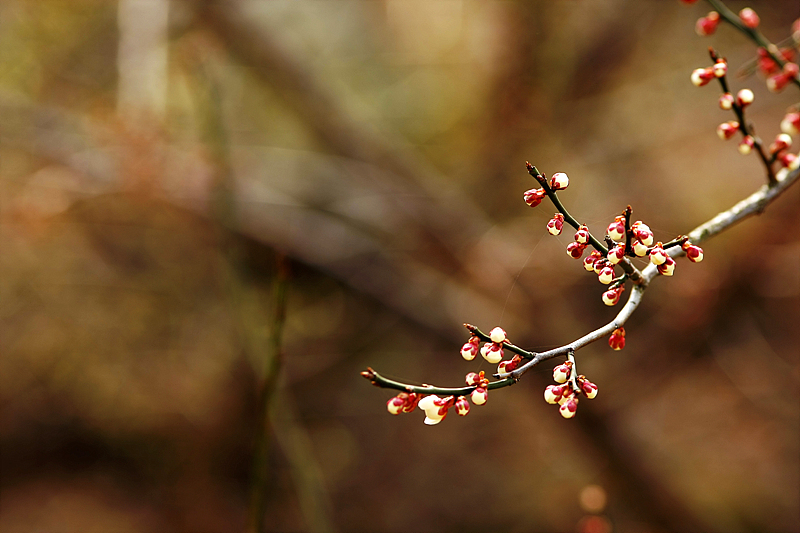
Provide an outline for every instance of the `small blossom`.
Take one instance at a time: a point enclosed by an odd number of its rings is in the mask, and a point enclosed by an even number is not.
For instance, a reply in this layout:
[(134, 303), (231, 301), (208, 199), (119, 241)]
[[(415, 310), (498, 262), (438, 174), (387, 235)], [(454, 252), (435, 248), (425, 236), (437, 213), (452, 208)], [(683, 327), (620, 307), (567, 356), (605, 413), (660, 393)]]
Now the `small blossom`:
[(781, 133), (776, 136), (775, 141), (771, 144), (769, 149), (771, 154), (775, 154), (784, 150), (790, 147), (792, 143), (792, 137), (785, 133)]
[(397, 415), (403, 412), (407, 413), (413, 411), (416, 407), (420, 399), (420, 396), (414, 393), (401, 392), (400, 394), (390, 399), (387, 403), (387, 409), (392, 415)]
[(787, 152), (778, 156), (778, 160), (783, 167), (791, 171), (795, 170), (800, 167), (800, 157), (795, 154)]
[(615, 221), (610, 224), (607, 229), (607, 234), (612, 240), (617, 241), (622, 240), (625, 236), (625, 216), (616, 216)]
[(631, 229), (634, 234), (644, 245), (649, 246), (653, 244), (653, 233), (647, 225), (640, 221), (637, 221), (632, 224)]
[(598, 251), (594, 250), (591, 254), (586, 257), (583, 262), (585, 270), (592, 272), (594, 271), (594, 266), (595, 262), (602, 258), (602, 254)]
[(490, 331), (489, 336), (492, 342), (500, 344), (506, 340), (506, 333), (503, 329), (499, 327), (495, 327)]
[(788, 112), (785, 116), (781, 122), (780, 127), (782, 132), (786, 133), (790, 135), (797, 135), (800, 131), (800, 112)]
[(587, 379), (583, 375), (579, 375), (577, 379), (578, 386), (580, 387), (582, 391), (588, 399), (592, 399), (597, 396), (598, 389), (597, 385)]
[(606, 285), (612, 282), (614, 278), (614, 270), (612, 266), (607, 266), (602, 269), (598, 275), (598, 278), (601, 283)]
[(624, 290), (624, 286), (622, 284), (618, 286), (607, 291), (603, 293), (602, 298), (603, 303), (608, 306), (613, 306), (618, 303), (622, 293)]
[(618, 351), (624, 348), (625, 344), (625, 330), (623, 326), (614, 330), (609, 338), (609, 346), (613, 349)]
[(472, 386), (478, 384), (479, 382), (479, 376), (477, 373), (471, 372), (467, 374), (465, 379), (468, 386)]
[(625, 256), (625, 245), (620, 243), (615, 246), (609, 250), (607, 257), (608, 261), (613, 265), (618, 264)]
[(479, 350), (479, 338), (475, 336), (472, 336), (469, 341), (462, 346), (461, 351), (461, 355), (465, 360), (469, 361), (473, 360), (476, 356)]
[(545, 189), (531, 189), (524, 192), (524, 200), (530, 207), (534, 207), (538, 206), (546, 195)]
[(650, 258), (651, 263), (655, 265), (659, 265), (664, 263), (669, 256), (663, 248), (659, 241), (649, 252)]
[(675, 262), (671, 257), (667, 257), (664, 263), (657, 266), (659, 273), (665, 276), (672, 276), (674, 272)]
[(474, 405), (481, 405), (485, 404), (488, 398), (488, 391), (482, 387), (477, 387), (471, 394), (471, 399)]
[(730, 121), (720, 124), (717, 128), (717, 133), (719, 137), (723, 140), (727, 140), (731, 138), (738, 131), (739, 127), (739, 123), (736, 121)]
[(388, 412), (394, 415), (399, 415), (402, 410), (404, 406), (404, 401), (398, 397), (392, 397), (387, 403), (387, 408)]
[(491, 364), (497, 364), (503, 357), (503, 349), (501, 344), (491, 343), (485, 343), (480, 351), (485, 360)]
[(560, 235), (562, 231), (564, 220), (564, 215), (560, 213), (556, 213), (550, 221), (548, 222), (547, 227), (548, 230), (551, 235)]
[(497, 373), (502, 374), (509, 373), (516, 369), (521, 361), (521, 357), (519, 355), (515, 355), (511, 360), (507, 360), (499, 362)]
[(736, 98), (736, 102), (740, 107), (745, 107), (751, 104), (754, 100), (754, 93), (749, 89), (741, 89), (737, 94)]
[(723, 110), (731, 110), (733, 106), (734, 101), (734, 97), (729, 93), (725, 93), (720, 96), (719, 101), (719, 107)]
[(590, 235), (587, 226), (581, 225), (577, 232), (575, 233), (574, 238), (577, 243), (586, 245), (589, 241)]
[(745, 26), (752, 29), (757, 28), (760, 22), (759, 17), (753, 9), (746, 7), (739, 12), (740, 19)]
[(568, 419), (574, 417), (577, 407), (578, 402), (578, 398), (573, 394), (564, 401), (561, 405), (559, 409), (560, 414), (564, 417)]
[(706, 36), (714, 33), (720, 21), (720, 17), (718, 13), (712, 10), (708, 15), (697, 20), (695, 27), (696, 33), (701, 36)]
[(562, 190), (567, 188), (569, 184), (568, 176), (564, 173), (559, 172), (552, 175), (550, 182), (550, 187), (554, 190)]
[(548, 385), (545, 390), (544, 394), (544, 398), (547, 403), (553, 404), (557, 404), (562, 397), (565, 390), (565, 386), (559, 385)]
[(571, 371), (572, 363), (568, 361), (555, 367), (553, 373), (553, 378), (556, 383), (565, 383), (569, 378)]
[(637, 239), (632, 241), (631, 245), (634, 253), (638, 257), (644, 257), (647, 253), (648, 247)]
[(469, 403), (465, 397), (461, 396), (456, 400), (454, 405), (456, 409), (457, 414), (460, 416), (465, 416), (470, 412), (470, 407)]
[(700, 87), (705, 85), (715, 78), (713, 68), (701, 68), (695, 69), (692, 73), (690, 78), (692, 83), (696, 86)]
[(446, 417), (449, 407), (453, 406), (454, 398), (451, 396), (443, 398), (436, 395), (428, 395), (421, 399), (418, 404), (419, 408), (425, 412), (426, 416), (423, 422), (427, 425), (433, 425), (437, 424)]
[(715, 63), (713, 67), (714, 77), (721, 78), (725, 76), (727, 72), (727, 64), (724, 60), (719, 59)]
[(752, 150), (755, 144), (755, 141), (753, 137), (749, 135), (746, 135), (739, 144), (738, 147), (739, 152), (743, 155), (748, 155)]
[(593, 268), (595, 273), (599, 275), (602, 270), (609, 265), (608, 260), (601, 256), (598, 260), (594, 262)]
[(787, 62), (783, 67), (783, 71), (768, 78), (766, 82), (768, 89), (772, 92), (780, 92), (790, 83), (796, 78), (798, 71), (798, 64), (791, 62)]
[(692, 262), (697, 263), (702, 261), (704, 256), (703, 250), (699, 247), (691, 244), (687, 241), (682, 245), (682, 249), (686, 252), (687, 258)]
[(567, 255), (576, 259), (580, 259), (582, 255), (587, 246), (587, 245), (576, 242), (572, 242), (567, 245), (566, 249)]

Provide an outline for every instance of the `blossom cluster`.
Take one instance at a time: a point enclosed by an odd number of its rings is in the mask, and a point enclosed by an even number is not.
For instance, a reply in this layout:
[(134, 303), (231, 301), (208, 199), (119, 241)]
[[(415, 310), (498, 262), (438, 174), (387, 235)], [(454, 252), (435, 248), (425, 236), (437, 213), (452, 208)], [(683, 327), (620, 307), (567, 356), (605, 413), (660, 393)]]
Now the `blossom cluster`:
[[(435, 425), (444, 420), (450, 409), (454, 407), (459, 416), (466, 416), (470, 411), (470, 404), (465, 396), (452, 396), (424, 395), (411, 392), (401, 392), (387, 402), (387, 411), (394, 415), (411, 412), (417, 407), (425, 413), (424, 423), (428, 425)], [(474, 388), (470, 394), (473, 405), (484, 405), (488, 398), (488, 381), (483, 371), (476, 374), (472, 372), (466, 375), (466, 384)]]
[(551, 404), (558, 404), (560, 414), (565, 418), (571, 418), (575, 415), (579, 399), (581, 393), (589, 399), (593, 398), (597, 395), (598, 387), (587, 379), (582, 375), (576, 375), (573, 361), (567, 361), (555, 368), (553, 374), (554, 380), (559, 385), (550, 385), (546, 387), (544, 394), (544, 400)]

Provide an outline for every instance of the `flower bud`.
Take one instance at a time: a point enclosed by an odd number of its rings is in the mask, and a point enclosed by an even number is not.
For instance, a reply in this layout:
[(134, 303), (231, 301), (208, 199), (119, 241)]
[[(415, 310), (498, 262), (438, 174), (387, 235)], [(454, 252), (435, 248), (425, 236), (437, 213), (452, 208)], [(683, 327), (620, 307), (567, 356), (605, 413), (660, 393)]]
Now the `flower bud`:
[(586, 257), (583, 262), (585, 270), (592, 272), (594, 271), (594, 265), (596, 261), (602, 258), (602, 254), (596, 250), (591, 252), (591, 254)]
[(743, 155), (748, 155), (752, 150), (755, 144), (754, 138), (750, 135), (746, 135), (739, 144), (738, 147), (739, 152)]
[(598, 275), (598, 278), (601, 283), (607, 285), (613, 281), (614, 277), (614, 270), (612, 266), (607, 266), (602, 269)]
[(597, 385), (588, 380), (583, 376), (578, 376), (578, 384), (582, 391), (588, 399), (592, 399), (597, 396), (598, 389)]
[(727, 72), (727, 63), (723, 59), (718, 59), (712, 68), (715, 77), (720, 78), (724, 77)]
[(719, 107), (723, 110), (731, 110), (733, 106), (734, 101), (734, 97), (729, 93), (725, 93), (719, 97)]
[(504, 374), (509, 373), (516, 369), (521, 361), (521, 357), (519, 355), (515, 355), (511, 360), (505, 360), (500, 362), (498, 366), (497, 373), (500, 374)]
[(580, 259), (582, 255), (587, 246), (588, 245), (581, 244), (577, 242), (572, 242), (567, 245), (566, 249), (567, 255), (576, 259)]
[(503, 350), (502, 345), (493, 343), (485, 343), (481, 350), (481, 354), (488, 363), (493, 364), (497, 364), (503, 357)]
[(657, 266), (659, 273), (665, 276), (672, 276), (674, 272), (675, 262), (671, 257), (667, 257), (664, 263), (660, 264)]
[(456, 400), (454, 405), (456, 409), (457, 414), (460, 416), (465, 416), (469, 413), (470, 409), (469, 403), (465, 397), (461, 396)]
[(499, 327), (495, 327), (490, 331), (489, 336), (492, 341), (493, 342), (498, 344), (504, 342), (506, 339), (506, 333), (503, 329)]
[(659, 242), (649, 251), (650, 259), (651, 263), (655, 265), (660, 265), (664, 263), (668, 257), (669, 257), (667, 253), (662, 247), (661, 243)]
[(566, 174), (561, 172), (553, 174), (551, 178), (550, 183), (550, 187), (554, 190), (559, 190), (566, 189), (569, 184), (569, 180)]
[(471, 372), (466, 375), (466, 383), (468, 386), (472, 386), (477, 385), (480, 381), (479, 375), (473, 372)]
[(568, 419), (574, 417), (577, 407), (578, 402), (578, 398), (573, 395), (566, 400), (566, 401), (562, 403), (559, 409), (560, 414), (564, 417)]
[(613, 306), (618, 303), (622, 293), (624, 290), (624, 285), (620, 285), (603, 293), (602, 298), (603, 303), (608, 306)]
[(780, 127), (781, 131), (790, 135), (797, 135), (800, 131), (800, 112), (788, 112), (785, 116), (781, 122)]
[(637, 239), (632, 241), (631, 246), (635, 255), (638, 257), (643, 257), (647, 254), (648, 248), (647, 246)]
[(775, 93), (781, 92), (791, 82), (791, 78), (783, 73), (779, 73), (772, 76), (768, 77), (766, 81), (766, 85), (769, 91)]
[(545, 189), (531, 189), (524, 192), (524, 200), (530, 207), (534, 207), (538, 206), (546, 195)]
[(624, 348), (625, 344), (625, 330), (623, 326), (614, 330), (609, 338), (609, 346), (613, 349), (618, 351)]
[(560, 399), (563, 397), (564, 387), (559, 385), (548, 385), (545, 390), (544, 394), (544, 398), (547, 403), (553, 404), (557, 404)]
[(571, 366), (572, 366), (570, 362), (565, 362), (555, 367), (553, 372), (553, 376), (554, 380), (558, 383), (565, 383), (569, 378), (571, 371)]
[(701, 36), (706, 36), (714, 33), (720, 21), (720, 17), (718, 13), (712, 10), (708, 15), (697, 20), (695, 27), (696, 33)]
[(610, 238), (615, 241), (621, 241), (625, 236), (625, 223), (624, 225), (625, 218), (622, 216), (616, 216), (615, 221), (610, 224), (607, 229), (607, 233)]
[(564, 220), (564, 216), (560, 213), (556, 213), (550, 221), (548, 222), (547, 227), (548, 230), (551, 235), (559, 235), (562, 231)]
[(387, 409), (390, 414), (395, 415), (399, 415), (402, 411), (406, 403), (398, 396), (388, 399), (387, 405)]
[(778, 160), (783, 167), (791, 171), (795, 170), (800, 167), (800, 157), (795, 154), (786, 152), (778, 156)]
[(759, 17), (753, 9), (746, 7), (739, 12), (740, 19), (745, 26), (752, 29), (757, 28), (760, 22)]
[(477, 387), (471, 394), (471, 399), (474, 405), (481, 405), (485, 404), (488, 398), (488, 391), (482, 387)]
[(613, 265), (618, 264), (625, 256), (625, 244), (618, 244), (609, 250), (607, 257), (608, 261)]
[(736, 99), (736, 103), (743, 108), (751, 104), (754, 100), (754, 93), (749, 89), (741, 89), (737, 94)]
[(574, 238), (577, 243), (585, 245), (589, 243), (590, 235), (588, 229), (585, 225), (581, 225), (577, 232), (575, 233)]
[(717, 133), (719, 137), (723, 140), (727, 140), (731, 138), (739, 129), (739, 123), (736, 121), (731, 121), (720, 124), (717, 128)]
[(769, 53), (764, 47), (759, 47), (757, 50), (757, 62), (758, 68), (763, 74), (768, 75), (772, 74), (776, 72), (780, 69), (779, 65), (771, 58)]
[[(470, 361), (474, 359), (479, 351), (479, 347), (478, 342), (473, 342), (471, 338), (471, 340), (463, 345), (461, 349), (461, 355), (465, 360)], [(477, 336), (472, 338), (477, 340)]]
[(640, 221), (637, 221), (632, 224), (631, 229), (634, 234), (644, 245), (649, 246), (653, 245), (653, 233), (647, 225)]
[(704, 256), (703, 250), (699, 247), (691, 244), (687, 241), (682, 245), (682, 249), (686, 252), (687, 258), (692, 262), (697, 263), (702, 261)]
[(790, 147), (792, 143), (792, 137), (785, 133), (781, 133), (776, 136), (775, 141), (771, 144), (769, 149), (771, 154), (775, 154), (784, 150)]

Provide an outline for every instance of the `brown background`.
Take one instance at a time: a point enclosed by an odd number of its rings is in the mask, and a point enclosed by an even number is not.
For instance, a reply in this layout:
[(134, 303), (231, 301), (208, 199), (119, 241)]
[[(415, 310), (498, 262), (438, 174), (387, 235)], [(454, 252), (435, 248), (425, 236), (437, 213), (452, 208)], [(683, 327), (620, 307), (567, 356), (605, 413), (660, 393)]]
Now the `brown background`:
[[(717, 86), (692, 87), (690, 70), (708, 65), (707, 46), (714, 45), (736, 70), (754, 57), (754, 47), (728, 26), (709, 39), (695, 36), (694, 22), (709, 6), (660, 1), (304, 0), (170, 3), (166, 110), (162, 114), (117, 105), (117, 2), (5, 0), (0, 7), (0, 447), (2, 454), (0, 531), (241, 531), (245, 523), (259, 384), (265, 369), (277, 249), (291, 262), (283, 365), (271, 423), (267, 523), (268, 531), (590, 531), (600, 523), (619, 531), (799, 531), (800, 517), (800, 437), (798, 321), (800, 317), (800, 189), (790, 190), (765, 212), (705, 244), (706, 260), (697, 266), (680, 260), (673, 279), (657, 279), (629, 324), (626, 350), (614, 353), (603, 341), (578, 352), (578, 368), (600, 387), (596, 400), (581, 402), (576, 419), (565, 421), (541, 398), (553, 365), (549, 361), (513, 387), (491, 393), (487, 405), (427, 428), (420, 412), (392, 418), (384, 409), (391, 392), (373, 388), (357, 374), (369, 365), (393, 378), (455, 386), (468, 371), (493, 370), (487, 363), (465, 363), (457, 353), (467, 337), (460, 323), (505, 327), (513, 341), (532, 350), (561, 345), (608, 321), (616, 313), (600, 303), (601, 286), (562, 251), (572, 235), (545, 236), (552, 207), (527, 208), (521, 192), (533, 186), (525, 160), (547, 173), (568, 172), (572, 183), (562, 197), (570, 211), (598, 232), (629, 203), (663, 241), (685, 232), (762, 186), (764, 172), (755, 156), (743, 157), (713, 133), (717, 123), (734, 118), (716, 108)], [(773, 139), (785, 109), (797, 100), (796, 87), (774, 96), (754, 77), (732, 80), (733, 88), (751, 87), (757, 96), (749, 114), (765, 141)], [(779, 42), (800, 12), (797, 1), (752, 1), (767, 37)], [(579, 494), (595, 484), (608, 496), (606, 506), (582, 505)]]

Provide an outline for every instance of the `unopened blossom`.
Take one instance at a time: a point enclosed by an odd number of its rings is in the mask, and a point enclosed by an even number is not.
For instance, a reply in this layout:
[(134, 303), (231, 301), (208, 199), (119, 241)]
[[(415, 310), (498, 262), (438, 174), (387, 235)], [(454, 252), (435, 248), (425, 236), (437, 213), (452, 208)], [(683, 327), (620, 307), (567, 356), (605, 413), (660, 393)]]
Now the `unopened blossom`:
[(598, 251), (594, 250), (591, 254), (586, 257), (583, 262), (585, 270), (590, 272), (594, 271), (594, 266), (595, 262), (602, 258), (602, 254)]
[(464, 396), (460, 396), (455, 402), (454, 406), (458, 415), (461, 416), (466, 416), (470, 410), (470, 406), (468, 400)]
[(625, 256), (625, 244), (618, 244), (609, 250), (607, 257), (608, 261), (613, 265), (618, 264)]
[(577, 379), (578, 386), (584, 394), (588, 399), (592, 399), (597, 396), (598, 389), (597, 385), (587, 379), (583, 375), (579, 375)]
[(617, 241), (622, 240), (625, 236), (625, 216), (616, 216), (615, 221), (610, 224), (607, 229), (607, 234), (612, 240)]
[(740, 124), (736, 121), (729, 121), (719, 125), (716, 130), (719, 137), (723, 140), (727, 140), (734, 136), (739, 129)]
[(650, 250), (649, 254), (651, 263), (655, 265), (659, 265), (665, 262), (669, 256), (663, 248), (660, 242), (659, 242)]
[(553, 379), (558, 383), (565, 383), (568, 379), (570, 375), (572, 366), (571, 362), (568, 361), (555, 367), (553, 371)]
[(479, 350), (479, 344), (480, 340), (477, 336), (472, 336), (469, 341), (462, 346), (461, 351), (461, 355), (465, 360), (469, 361), (473, 360), (476, 356)]
[(751, 104), (754, 100), (754, 93), (749, 89), (741, 89), (737, 94), (736, 99), (736, 103), (741, 107), (745, 107)]
[(492, 342), (500, 344), (506, 340), (506, 333), (503, 329), (499, 327), (495, 327), (490, 331), (489, 336)]
[(566, 385), (548, 385), (545, 390), (544, 394), (544, 398), (547, 403), (553, 404), (557, 404), (562, 397), (567, 387)]
[(725, 93), (720, 96), (719, 101), (719, 107), (723, 110), (731, 110), (734, 102), (734, 98), (732, 94), (728, 93)]
[(625, 344), (625, 330), (623, 326), (614, 330), (609, 338), (609, 346), (613, 349), (618, 351), (624, 348)]
[(658, 265), (657, 268), (660, 274), (667, 276), (672, 276), (674, 272), (675, 265), (675, 261), (671, 257), (667, 257), (664, 263)]
[(637, 239), (636, 239), (631, 242), (631, 246), (635, 255), (638, 257), (643, 257), (647, 254), (648, 246), (643, 243)]
[(546, 195), (545, 189), (532, 189), (525, 191), (524, 196), (524, 200), (530, 207), (534, 207), (538, 206)]
[(686, 254), (688, 259), (692, 262), (697, 263), (702, 261), (704, 256), (703, 250), (699, 247), (691, 244), (687, 241), (682, 245), (682, 249), (684, 250)]
[(501, 344), (487, 342), (480, 350), (481, 355), (483, 356), (485, 360), (491, 364), (497, 364), (503, 357), (504, 352)]
[(560, 235), (562, 231), (564, 220), (564, 215), (560, 213), (556, 213), (547, 225), (548, 232), (552, 235)]
[(641, 221), (635, 221), (631, 226), (631, 230), (636, 237), (646, 246), (651, 246), (653, 243), (653, 234), (650, 228), (645, 224)]
[(610, 265), (609, 264), (606, 258), (601, 256), (600, 258), (593, 263), (593, 269), (595, 273), (599, 275), (602, 270), (606, 267)]
[(747, 155), (750, 154), (752, 150), (755, 145), (755, 141), (753, 137), (749, 135), (746, 135), (739, 144), (738, 147), (739, 152), (743, 155)]
[(785, 115), (780, 124), (781, 131), (790, 135), (797, 135), (800, 131), (800, 112), (790, 112)]
[(614, 270), (612, 266), (607, 266), (602, 269), (598, 275), (598, 278), (601, 283), (607, 285), (613, 281), (614, 277)]
[(500, 362), (498, 366), (497, 373), (502, 374), (510, 373), (518, 367), (522, 359), (517, 353), (511, 360), (505, 360)]
[(576, 242), (572, 242), (567, 245), (566, 249), (567, 255), (576, 259), (579, 259), (582, 255), (587, 246), (587, 245)]
[(724, 77), (727, 72), (727, 64), (723, 59), (718, 59), (712, 68), (714, 73), (715, 77), (720, 78)]
[(391, 414), (396, 415), (400, 414), (402, 412), (410, 412), (414, 410), (421, 397), (414, 393), (401, 392), (401, 393), (387, 401), (387, 409)]
[(714, 70), (710, 67), (705, 68), (701, 68), (695, 69), (692, 73), (690, 78), (692, 83), (696, 86), (700, 87), (708, 84), (711, 80), (715, 79)]
[(740, 19), (745, 26), (752, 29), (757, 28), (760, 22), (759, 17), (753, 9), (747, 7), (742, 9), (739, 13)]
[(720, 21), (720, 16), (716, 11), (711, 11), (708, 15), (697, 20), (695, 27), (696, 33), (701, 36), (706, 36), (714, 33)]
[(471, 399), (474, 405), (481, 405), (485, 404), (488, 399), (488, 391), (482, 387), (477, 387), (471, 394)]
[(569, 397), (565, 396), (563, 401), (560, 406), (559, 411), (563, 417), (568, 419), (574, 417), (576, 412), (578, 402), (578, 398), (572, 393)]
[(569, 180), (566, 173), (559, 172), (552, 175), (550, 182), (550, 187), (554, 190), (559, 190), (566, 189), (569, 184)]
[(800, 167), (800, 157), (796, 154), (786, 152), (778, 156), (778, 160), (782, 166), (790, 171), (795, 170)]
[(624, 285), (621, 284), (603, 293), (602, 298), (603, 303), (608, 306), (613, 306), (618, 303), (622, 293), (624, 290)]
[(574, 238), (577, 243), (585, 245), (588, 244), (590, 238), (590, 234), (586, 225), (581, 225), (576, 233), (575, 232)]
[(792, 143), (792, 137), (785, 133), (779, 133), (776, 137), (774, 142), (770, 146), (769, 150), (771, 154), (775, 154), (784, 150), (790, 147)]

